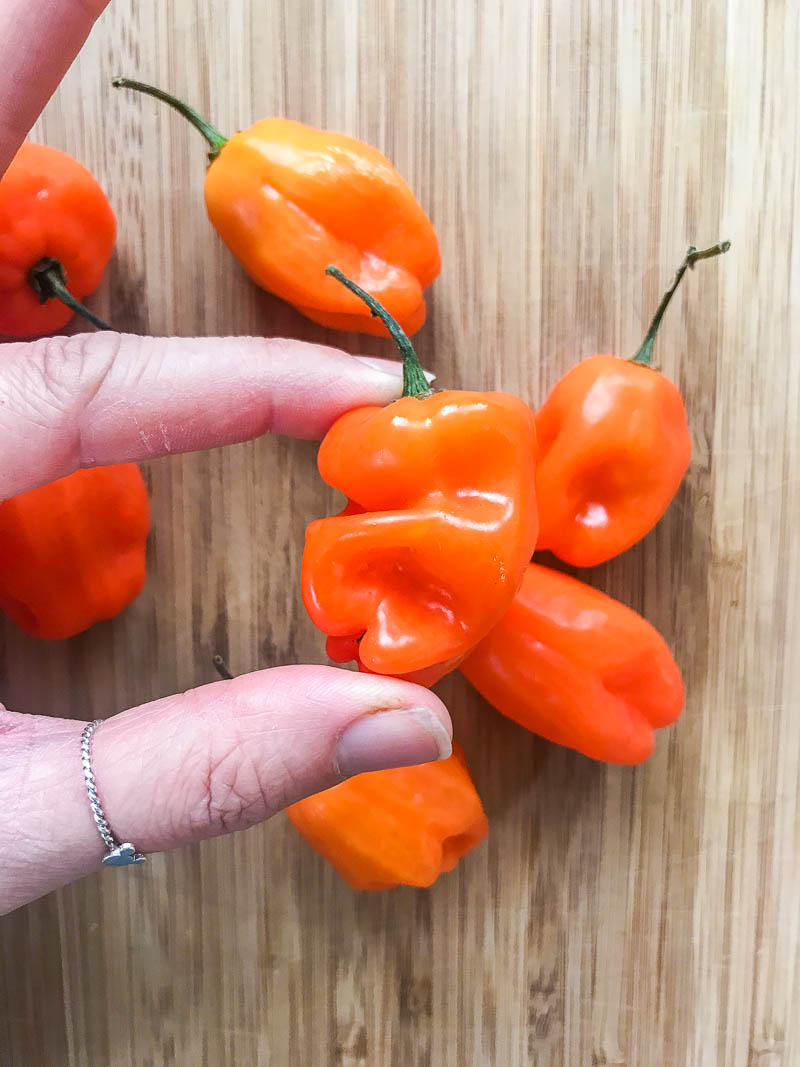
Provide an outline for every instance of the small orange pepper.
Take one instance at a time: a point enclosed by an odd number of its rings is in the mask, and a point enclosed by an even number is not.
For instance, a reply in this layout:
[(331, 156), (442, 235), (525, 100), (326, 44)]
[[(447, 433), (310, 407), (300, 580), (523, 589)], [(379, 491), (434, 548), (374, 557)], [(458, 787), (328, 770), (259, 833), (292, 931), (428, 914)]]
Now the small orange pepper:
[(436, 762), (357, 775), (332, 788), (287, 807), (287, 815), (302, 837), (336, 869), (345, 881), (355, 890), (384, 890), (400, 885), (427, 887), (433, 884), (440, 874), (454, 869), (459, 860), (486, 837), (489, 825), (460, 749), (456, 745), (450, 758)]
[(141, 473), (135, 463), (79, 470), (50, 484), (0, 502), (0, 607), (23, 631), (37, 638), (56, 639), (71, 637), (100, 621), (112, 618), (138, 596), (145, 581), (145, 544), (149, 528), (149, 500)]
[(109, 327), (79, 302), (98, 287), (113, 250), (116, 232), (115, 218), (105, 193), (88, 170), (65, 153), (47, 146), (27, 142), (22, 145), (0, 180), (0, 334), (22, 338), (54, 333), (66, 325), (77, 311), (102, 330)]
[[(374, 674), (379, 672), (371, 670), (363, 663), (360, 657), (361, 636), (349, 635), (344, 637), (330, 636), (326, 637), (326, 654), (333, 663), (343, 663), (354, 662), (360, 673)], [(430, 688), (454, 668), (460, 660), (455, 660), (451, 662), (440, 663), (414, 671), (402, 673), (396, 677)]]
[(662, 316), (685, 271), (697, 261), (728, 251), (729, 241), (701, 251), (690, 248), (653, 319), (642, 346), (631, 361), (611, 355), (595, 355), (575, 365), (557, 383), (536, 416), (539, 454), (536, 477), (541, 525), (537, 549), (547, 550), (574, 566), (589, 567), (610, 559), (639, 541), (661, 518), (681, 483), (691, 458), (691, 440), (683, 399), (675, 385), (652, 367), (652, 350)]
[(205, 179), (205, 199), (209, 218), (231, 251), (257, 285), (288, 302), (309, 319), (335, 329), (385, 335), (384, 326), (370, 315), (356, 297), (324, 276), (325, 265), (335, 261), (366, 290), (380, 299), (409, 335), (422, 327), (427, 312), (423, 292), (439, 273), (441, 262), (437, 238), (430, 220), (389, 160), (375, 149), (346, 135), (316, 129), (289, 119), (267, 118), (227, 139), (192, 108), (157, 88), (124, 78), (114, 78), (114, 86), (139, 90), (169, 104), (187, 118), (209, 142), (211, 163)]
[(680, 673), (661, 635), (637, 613), (603, 593), (571, 577), (532, 563), (510, 609), (500, 623), (477, 647), (459, 668), (468, 680), (499, 711), (541, 737), (576, 750), (593, 759), (622, 764), (636, 764), (646, 759), (654, 748), (654, 730), (676, 721), (684, 705), (684, 693)]
[(430, 680), (431, 667), (440, 676), (453, 668), (502, 617), (519, 585), (535, 544), (538, 530), (534, 477), (536, 439), (533, 413), (520, 398), (501, 393), (454, 391), (432, 393), (408, 338), (381, 305), (332, 266), (328, 272), (360, 294), (391, 331), (404, 358), (404, 397), (385, 407), (363, 407), (342, 415), (326, 435), (319, 450), (318, 466), (324, 481), (346, 494), (350, 503), (340, 515), (312, 522), (307, 529), (302, 572), (303, 599), (313, 623), (330, 637), (352, 639), (337, 647), (358, 647), (358, 657), (368, 671), (383, 674)]

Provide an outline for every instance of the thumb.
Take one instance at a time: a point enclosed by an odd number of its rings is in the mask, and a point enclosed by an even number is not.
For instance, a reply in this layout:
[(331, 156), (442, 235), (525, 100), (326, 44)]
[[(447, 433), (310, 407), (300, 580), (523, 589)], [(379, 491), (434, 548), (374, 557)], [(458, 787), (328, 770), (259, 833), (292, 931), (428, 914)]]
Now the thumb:
[[(254, 825), (287, 805), (356, 773), (432, 761), (451, 754), (451, 728), (448, 714), (437, 697), (424, 688), (390, 678), (359, 674), (330, 667), (288, 666), (219, 682), (119, 714), (100, 725), (92, 737), (92, 766), (100, 803), (116, 840), (132, 842), (141, 853), (160, 851)], [(0, 913), (4, 913), (90, 871), (99, 864), (106, 850), (93, 820), (81, 766), (80, 739), (85, 723), (9, 712), (0, 708)]]

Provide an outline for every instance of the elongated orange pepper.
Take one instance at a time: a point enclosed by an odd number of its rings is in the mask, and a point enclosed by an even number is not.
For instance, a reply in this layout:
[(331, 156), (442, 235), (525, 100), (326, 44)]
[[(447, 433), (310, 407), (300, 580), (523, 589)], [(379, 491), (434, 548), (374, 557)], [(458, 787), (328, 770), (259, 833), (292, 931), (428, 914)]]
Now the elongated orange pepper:
[(601, 592), (573, 578), (536, 564), (530, 564), (519, 592), (501, 623), (484, 639), (460, 667), (463, 674), (497, 710), (537, 734), (598, 760), (623, 764), (637, 764), (652, 754), (655, 730), (675, 721), (683, 708), (684, 694), (680, 672), (659, 632), (635, 612)]
[(141, 473), (135, 463), (81, 470), (40, 488), (0, 502), (0, 607), (23, 631), (38, 638), (57, 639), (70, 637), (100, 621), (112, 618), (140, 594), (145, 578), (145, 544), (149, 528), (149, 501)]
[(439, 273), (441, 263), (438, 243), (433, 226), (403, 179), (385, 156), (370, 146), (345, 135), (319, 130), (285, 118), (267, 118), (227, 139), (193, 109), (160, 89), (123, 78), (115, 78), (113, 84), (147, 93), (174, 107), (204, 135), (212, 149), (204, 187), (208, 217), (232, 252), (258, 286), (282, 298), (311, 320), (331, 328), (383, 335), (385, 327), (370, 315), (356, 297), (324, 276), (325, 265), (335, 261), (367, 291), (379, 298), (410, 335), (425, 322), (426, 308), (423, 291)]
[(683, 399), (675, 385), (652, 367), (652, 349), (662, 316), (685, 271), (697, 261), (728, 251), (729, 241), (701, 251), (690, 248), (653, 319), (642, 346), (631, 361), (611, 355), (597, 355), (580, 362), (558, 381), (536, 416), (540, 455), (536, 475), (541, 527), (537, 548), (547, 549), (573, 566), (588, 567), (606, 561), (639, 541), (661, 518), (683, 479), (691, 458), (691, 440)]
[(116, 231), (115, 217), (104, 192), (88, 170), (68, 155), (53, 148), (29, 142), (22, 145), (0, 180), (0, 334), (17, 337), (31, 337), (56, 332), (68, 323), (76, 311), (102, 330), (109, 327), (79, 302), (98, 287), (113, 250)]
[(499, 393), (448, 391), (432, 394), (409, 340), (382, 306), (332, 266), (328, 271), (361, 295), (375, 314), (383, 317), (400, 348), (404, 363), (404, 397), (384, 408), (366, 407), (348, 412), (335, 423), (319, 448), (318, 467), (326, 482), (342, 491), (351, 501), (340, 515), (312, 522), (307, 530), (302, 573), (303, 598), (313, 623), (327, 635), (357, 641), (360, 660), (371, 672), (408, 677), (435, 667), (439, 676), (452, 669), (502, 617), (519, 585), (536, 541), (538, 527), (534, 484), (535, 428), (533, 412), (519, 398)]
[(485, 838), (489, 825), (460, 749), (456, 745), (448, 760), (357, 775), (328, 790), (305, 799), (286, 809), (291, 821), (303, 838), (331, 864), (351, 887), (358, 890), (384, 890), (400, 885), (427, 887), (433, 884), (440, 874), (452, 870), (461, 858)]

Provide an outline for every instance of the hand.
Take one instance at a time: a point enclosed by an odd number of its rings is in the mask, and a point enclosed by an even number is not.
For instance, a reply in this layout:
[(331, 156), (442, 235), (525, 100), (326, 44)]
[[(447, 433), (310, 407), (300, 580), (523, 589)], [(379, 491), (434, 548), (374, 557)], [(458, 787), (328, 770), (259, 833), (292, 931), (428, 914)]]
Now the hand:
[[(93, 741), (93, 767), (103, 808), (117, 840), (131, 841), (143, 852), (159, 851), (252, 825), (294, 801), (358, 772), (433, 760), (450, 754), (451, 727), (446, 710), (431, 692), (403, 681), (320, 666), (285, 666), (218, 683), (116, 715), (97, 729)], [(102, 465), (212, 447), (272, 432), (319, 438), (342, 412), (359, 405), (391, 402), (401, 391), (394, 365), (300, 342), (240, 338), (192, 340), (143, 338), (107, 333), (0, 345), (0, 501), (86, 466)], [(80, 762), (80, 736), (85, 723), (7, 711), (0, 704), (0, 914), (88, 872), (99, 863), (105, 850), (91, 815)], [(0, 14), (0, 173), (10, 159), (104, 4), (79, 0), (7, 0)]]

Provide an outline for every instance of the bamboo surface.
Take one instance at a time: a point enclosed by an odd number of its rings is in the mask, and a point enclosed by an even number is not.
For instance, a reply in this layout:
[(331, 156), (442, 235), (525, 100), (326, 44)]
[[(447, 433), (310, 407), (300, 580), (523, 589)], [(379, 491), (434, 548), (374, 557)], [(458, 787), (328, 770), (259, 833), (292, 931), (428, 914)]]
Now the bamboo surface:
[[(643, 543), (587, 577), (644, 614), (663, 632), (686, 676), (687, 710), (642, 768), (605, 767), (538, 740), (490, 711), (460, 677), (440, 684), (490, 818), (490, 839), (431, 890), (355, 895), (298, 839), (283, 816), (240, 835), (160, 857), (135, 871), (102, 872), (5, 918), (0, 925), (0, 1063), (21, 1067), (221, 1067), (423, 1067), (593, 1067), (792, 1067), (800, 1063), (800, 576), (795, 529), (800, 510), (800, 301), (798, 59), (800, 4), (758, 0), (675, 0), (671, 3), (359, 0), (113, 0), (34, 133), (82, 159), (104, 183), (120, 220), (118, 251), (93, 308), (128, 332), (190, 335), (285, 334), (388, 355), (389, 342), (326, 332), (250, 285), (206, 220), (202, 198), (205, 149), (198, 135), (157, 103), (109, 88), (118, 72), (153, 82), (187, 97), (228, 133), (270, 113), (342, 130), (380, 146), (409, 180), (440, 232), (443, 262), (417, 348), (442, 385), (513, 390), (536, 404), (573, 361), (599, 351), (632, 354), (686, 246), (730, 238), (732, 252), (689, 273), (663, 324), (656, 362), (684, 391), (695, 445), (691, 471), (665, 519)], [(148, 467), (154, 515), (146, 592), (121, 618), (70, 642), (44, 646), (3, 627), (0, 693), (9, 708), (91, 718), (213, 679), (212, 653), (221, 652), (237, 672), (288, 662), (325, 660), (321, 641), (302, 611), (298, 589), (303, 527), (332, 504), (315, 471), (315, 446), (267, 438), (221, 451), (159, 461)]]

